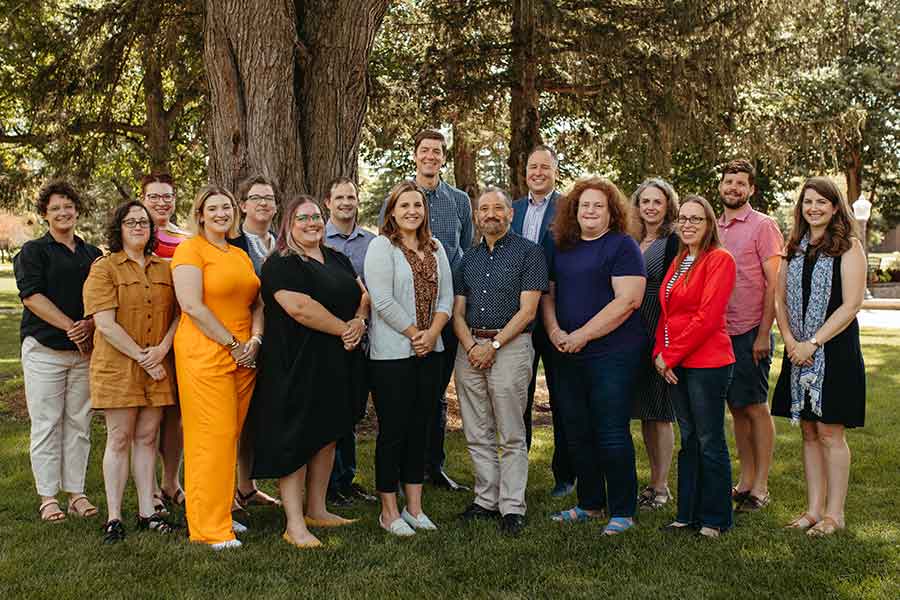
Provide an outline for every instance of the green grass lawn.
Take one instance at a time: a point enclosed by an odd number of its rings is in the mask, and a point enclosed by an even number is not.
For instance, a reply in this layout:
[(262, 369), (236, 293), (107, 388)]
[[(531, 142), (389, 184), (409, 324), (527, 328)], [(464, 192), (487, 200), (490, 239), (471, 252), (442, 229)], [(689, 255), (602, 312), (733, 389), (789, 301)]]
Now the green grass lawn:
[[(524, 535), (515, 539), (501, 537), (493, 524), (460, 525), (454, 517), (472, 500), (469, 494), (426, 490), (425, 508), (441, 529), (405, 540), (390, 538), (378, 528), (376, 506), (356, 507), (339, 512), (362, 520), (354, 526), (319, 533), (326, 547), (314, 551), (294, 549), (281, 540), (282, 518), (278, 510), (253, 509), (243, 549), (216, 554), (179, 536), (166, 538), (132, 532), (125, 544), (107, 548), (101, 544), (101, 518), (50, 525), (39, 522), (28, 454), (28, 424), (7, 406), (21, 387), (16, 314), (0, 314), (0, 580), (1, 600), (44, 598), (313, 598), (559, 598), (900, 598), (900, 411), (896, 410), (900, 379), (896, 358), (900, 345), (899, 333), (868, 330), (863, 336), (869, 386), (867, 427), (848, 434), (854, 460), (847, 509), (848, 531), (826, 539), (813, 539), (781, 527), (805, 508), (799, 430), (779, 419), (775, 462), (770, 485), (774, 503), (760, 514), (738, 516), (735, 530), (717, 541), (660, 533), (657, 528), (673, 518), (674, 508), (639, 516), (639, 528), (617, 538), (602, 538), (600, 524), (561, 526), (547, 521), (548, 513), (570, 506), (575, 498), (549, 499), (552, 432), (547, 428), (536, 429), (528, 488), (529, 524)], [(104, 512), (101, 460), (105, 435), (100, 417), (95, 422), (87, 491)], [(471, 485), (471, 468), (460, 431), (448, 434), (448, 472)], [(373, 440), (366, 439), (359, 446), (360, 479), (368, 487), (373, 487)], [(125, 499), (126, 527), (132, 531), (136, 503), (130, 482)], [(647, 461), (635, 426), (641, 482), (648, 478)]]

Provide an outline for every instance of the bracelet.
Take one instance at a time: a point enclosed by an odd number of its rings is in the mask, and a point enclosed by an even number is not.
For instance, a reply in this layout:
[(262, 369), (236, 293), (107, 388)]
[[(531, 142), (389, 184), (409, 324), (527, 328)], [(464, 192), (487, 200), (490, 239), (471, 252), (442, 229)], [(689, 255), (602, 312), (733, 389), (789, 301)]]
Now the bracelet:
[(471, 350), (476, 346), (478, 345), (477, 342), (473, 341), (473, 343), (466, 351), (467, 356)]
[(250, 337), (250, 341), (255, 341), (258, 345), (262, 346), (262, 336), (259, 334), (255, 334)]
[(355, 314), (354, 319), (358, 319), (362, 321), (363, 325), (366, 327), (368, 326), (368, 322), (366, 317), (361, 315), (356, 315)]
[(230, 350), (228, 351), (232, 351), (240, 346), (240, 344), (236, 337), (232, 335), (231, 341), (224, 345)]

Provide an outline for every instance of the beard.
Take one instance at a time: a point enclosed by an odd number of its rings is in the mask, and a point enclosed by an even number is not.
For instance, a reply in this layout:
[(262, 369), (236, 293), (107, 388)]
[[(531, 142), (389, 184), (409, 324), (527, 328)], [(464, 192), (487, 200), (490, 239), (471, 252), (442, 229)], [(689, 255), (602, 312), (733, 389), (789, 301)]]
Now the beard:
[(744, 197), (740, 199), (735, 199), (724, 196), (720, 196), (723, 205), (730, 209), (737, 209), (742, 207), (749, 202), (749, 196)]
[(482, 232), (492, 235), (496, 235), (504, 231), (507, 225), (504, 221), (500, 220), (487, 220), (479, 224)]

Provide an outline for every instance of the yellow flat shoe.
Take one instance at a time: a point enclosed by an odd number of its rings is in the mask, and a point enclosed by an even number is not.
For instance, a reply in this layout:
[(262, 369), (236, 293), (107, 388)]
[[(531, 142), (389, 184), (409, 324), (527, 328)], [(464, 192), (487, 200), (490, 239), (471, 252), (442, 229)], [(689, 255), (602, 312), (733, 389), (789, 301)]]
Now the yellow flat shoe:
[(285, 531), (282, 537), (285, 541), (295, 547), (303, 549), (312, 548), (316, 548), (322, 546), (322, 543), (317, 539), (311, 542), (299, 543), (292, 539), (286, 531)]
[(306, 525), (309, 527), (334, 528), (349, 525), (355, 523), (359, 519), (348, 519), (342, 518), (322, 520), (312, 518), (307, 516), (304, 517)]

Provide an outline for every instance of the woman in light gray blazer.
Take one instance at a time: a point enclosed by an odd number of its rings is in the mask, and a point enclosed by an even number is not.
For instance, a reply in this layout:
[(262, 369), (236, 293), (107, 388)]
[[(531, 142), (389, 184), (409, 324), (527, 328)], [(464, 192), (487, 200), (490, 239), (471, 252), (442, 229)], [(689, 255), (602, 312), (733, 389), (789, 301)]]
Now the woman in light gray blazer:
[[(427, 428), (437, 407), (442, 365), (439, 354), (444, 349), (440, 334), (451, 315), (453, 298), (452, 279), (448, 258), (440, 242), (431, 236), (426, 198), (412, 181), (403, 181), (391, 191), (386, 207), (384, 223), (378, 237), (369, 244), (365, 260), (365, 270), (372, 307), (369, 335), (374, 385), (374, 397), (379, 426), (376, 448), (376, 486), (381, 498), (380, 526), (392, 535), (413, 536), (416, 530), (432, 530), (437, 528), (422, 510), (422, 483), (424, 476), (424, 450)], [(403, 482), (407, 505), (401, 513), (398, 508), (396, 496), (399, 482)]]

